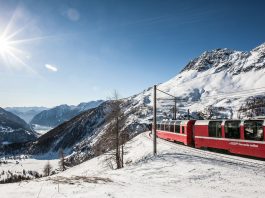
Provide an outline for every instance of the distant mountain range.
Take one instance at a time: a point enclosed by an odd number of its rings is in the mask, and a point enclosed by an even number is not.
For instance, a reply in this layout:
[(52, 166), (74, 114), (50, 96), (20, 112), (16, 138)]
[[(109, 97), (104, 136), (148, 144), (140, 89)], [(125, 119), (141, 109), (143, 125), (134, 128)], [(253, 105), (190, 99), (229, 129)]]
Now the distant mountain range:
[(71, 106), (65, 104), (65, 105), (56, 106), (56, 107), (46, 110), (42, 111), (33, 117), (30, 123), (33, 127), (36, 125), (51, 127), (55, 127), (71, 119), (81, 113), (85, 111), (99, 106), (103, 101), (104, 100), (99, 100), (95, 101), (91, 101), (86, 103), (80, 103), (79, 105), (75, 106), (71, 105)]
[(30, 127), (26, 122), (17, 116), (12, 113), (0, 108), (0, 145), (14, 143), (28, 142), (29, 141), (36, 140), (37, 136), (37, 135)]
[(32, 120), (33, 117), (39, 113), (44, 110), (48, 110), (50, 108), (42, 107), (7, 107), (3, 109), (5, 109), (5, 110), (10, 112), (18, 116), (28, 123)]

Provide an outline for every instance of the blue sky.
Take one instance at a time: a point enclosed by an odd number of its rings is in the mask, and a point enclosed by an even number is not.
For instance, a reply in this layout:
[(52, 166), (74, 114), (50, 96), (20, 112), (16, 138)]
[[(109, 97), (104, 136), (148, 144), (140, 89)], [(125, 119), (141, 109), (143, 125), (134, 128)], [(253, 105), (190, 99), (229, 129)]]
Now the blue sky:
[(246, 51), (250, 50), (265, 41), (265, 3), (261, 1), (239, 1), (235, 0), (221, 1), (190, 0), (184, 1), (172, 0), (151, 1), (137, 0), (131, 1), (97, 0), (93, 1), (87, 0), (80, 1), (44, 0), (6, 1), (0, 0), (0, 35), (10, 36), (12, 54), (8, 53), (9, 48), (0, 46), (0, 106), (53, 106), (61, 104), (77, 104), (81, 102), (99, 99), (106, 99), (115, 88), (123, 98), (137, 93), (155, 84), (166, 81), (177, 74), (190, 60), (198, 56), (204, 51), (219, 48), (228, 48)]

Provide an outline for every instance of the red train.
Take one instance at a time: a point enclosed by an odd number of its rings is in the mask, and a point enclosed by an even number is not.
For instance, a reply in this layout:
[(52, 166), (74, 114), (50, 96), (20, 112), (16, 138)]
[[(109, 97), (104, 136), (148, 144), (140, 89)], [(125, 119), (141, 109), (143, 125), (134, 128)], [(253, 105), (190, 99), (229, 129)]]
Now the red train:
[(265, 130), (265, 120), (260, 119), (250, 120), (185, 120), (165, 121), (157, 124), (157, 137), (168, 140), (182, 143), (185, 145), (197, 148), (210, 148), (224, 150), (236, 154), (255, 157), (265, 159), (265, 138), (264, 134)]

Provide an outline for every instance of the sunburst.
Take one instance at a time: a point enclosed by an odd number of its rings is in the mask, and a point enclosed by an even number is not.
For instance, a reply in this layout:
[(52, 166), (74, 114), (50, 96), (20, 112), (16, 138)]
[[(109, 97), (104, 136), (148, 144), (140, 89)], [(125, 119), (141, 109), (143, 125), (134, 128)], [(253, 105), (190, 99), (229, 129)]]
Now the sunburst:
[[(29, 59), (31, 56), (30, 52), (26, 49), (31, 46), (30, 42), (43, 39), (48, 37), (34, 37), (32, 34), (32, 37), (28, 37), (30, 34), (29, 29), (31, 29), (31, 25), (33, 21), (27, 20), (21, 21), (21, 16), (24, 13), (18, 8), (17, 8), (10, 19), (5, 28), (0, 29), (0, 70), (2, 66), (9, 69), (27, 70), (36, 73), (33, 68), (29, 66)], [(21, 27), (17, 26), (21, 24)]]
[(16, 40), (15, 37), (20, 31), (21, 30), (17, 31), (8, 34), (7, 31), (8, 28), (6, 28), (6, 29), (0, 36), (0, 59), (1, 57), (3, 63), (6, 67), (19, 68), (25, 68), (29, 69), (29, 67), (26, 63), (25, 61), (27, 58), (29, 53), (19, 48), (18, 44), (23, 42), (26, 40), (24, 39)]

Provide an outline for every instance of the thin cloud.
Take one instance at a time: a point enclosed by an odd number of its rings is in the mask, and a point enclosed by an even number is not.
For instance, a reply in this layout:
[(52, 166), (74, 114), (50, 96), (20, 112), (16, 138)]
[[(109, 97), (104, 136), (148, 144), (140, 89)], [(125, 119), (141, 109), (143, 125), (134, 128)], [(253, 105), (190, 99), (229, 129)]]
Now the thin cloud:
[(58, 70), (57, 66), (49, 64), (45, 64), (46, 69), (48, 69), (48, 70), (53, 72), (57, 72)]

